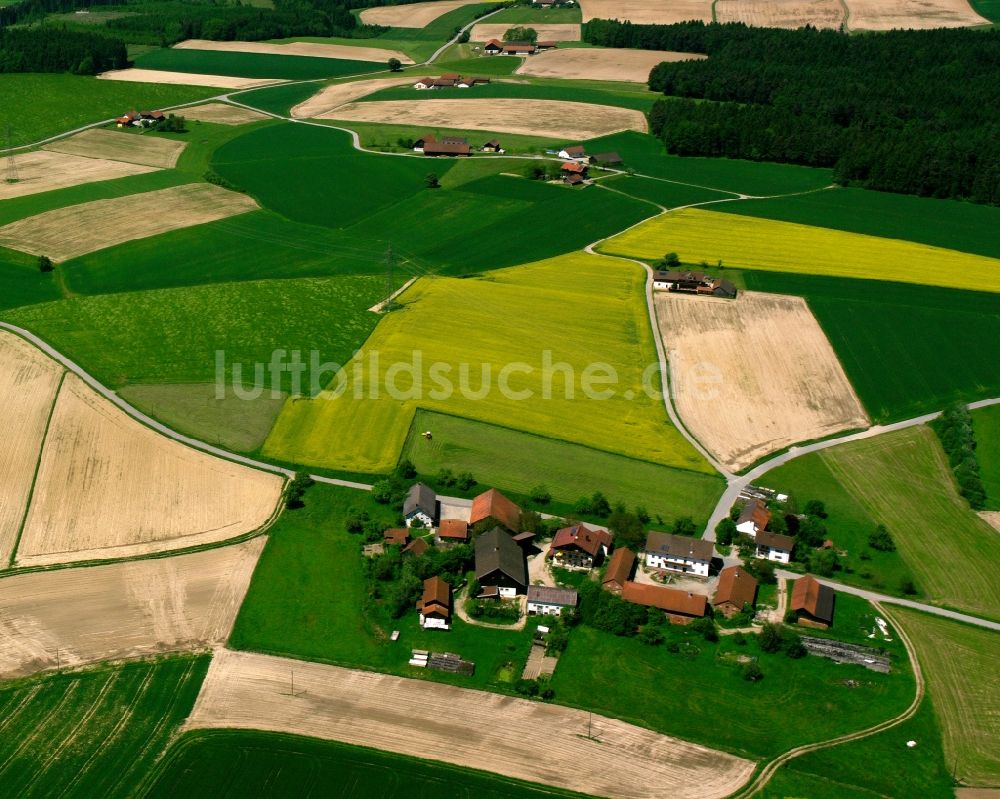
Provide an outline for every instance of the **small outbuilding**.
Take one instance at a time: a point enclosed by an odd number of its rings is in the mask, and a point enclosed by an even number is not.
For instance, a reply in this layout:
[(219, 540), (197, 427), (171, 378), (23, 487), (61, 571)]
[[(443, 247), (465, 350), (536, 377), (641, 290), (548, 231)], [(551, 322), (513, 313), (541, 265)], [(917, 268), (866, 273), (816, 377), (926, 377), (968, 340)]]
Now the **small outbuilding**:
[(469, 526), (466, 521), (459, 519), (442, 519), (437, 529), (436, 539), (436, 543), (443, 545), (447, 545), (464, 544), (468, 542), (469, 536)]
[(654, 607), (664, 611), (671, 623), (685, 625), (697, 618), (701, 618), (707, 615), (708, 607), (707, 596), (682, 590), (639, 583), (630, 581), (625, 584), (621, 597), (626, 601), (649, 607)]
[(721, 612), (727, 619), (742, 611), (745, 605), (754, 606), (758, 588), (757, 580), (747, 572), (743, 566), (735, 565), (724, 568), (720, 571), (718, 584), (715, 596), (712, 603), (716, 610)]
[(578, 595), (576, 590), (545, 586), (529, 585), (527, 589), (527, 611), (529, 615), (561, 615), (564, 609), (572, 609), (576, 607), (578, 602)]
[(796, 614), (799, 625), (820, 629), (825, 629), (831, 627), (833, 621), (835, 601), (835, 591), (830, 587), (822, 584), (809, 574), (795, 580), (791, 594), (789, 609)]
[(621, 547), (615, 549), (608, 564), (602, 583), (602, 589), (619, 595), (622, 593), (625, 583), (631, 579), (637, 556), (629, 548)]
[(417, 603), (420, 625), (426, 629), (439, 629), (448, 630), (450, 626), (451, 604), (451, 587), (438, 575), (425, 580), (423, 594)]

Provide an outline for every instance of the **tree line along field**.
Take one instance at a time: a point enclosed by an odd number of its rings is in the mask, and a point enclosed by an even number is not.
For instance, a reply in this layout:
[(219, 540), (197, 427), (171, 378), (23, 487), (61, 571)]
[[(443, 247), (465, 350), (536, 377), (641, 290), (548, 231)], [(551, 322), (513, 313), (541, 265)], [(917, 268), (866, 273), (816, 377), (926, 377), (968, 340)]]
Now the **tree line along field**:
[(179, 656), (150, 661), (137, 661), (115, 666), (105, 665), (90, 670), (41, 676), (0, 686), (0, 774), (6, 795), (24, 797), (107, 797), (111, 799), (132, 796), (191, 710), (209, 662), (208, 656)]
[[(395, 464), (417, 407), (442, 410), (543, 436), (557, 429), (564, 440), (661, 464), (706, 472), (711, 468), (668, 421), (657, 386), (643, 391), (643, 371), (658, 364), (642, 291), (646, 273), (633, 265), (580, 253), (492, 273), (480, 279), (423, 278), (399, 297), (404, 309), (386, 317), (345, 373), (348, 389), (287, 405), (264, 446), (264, 452), (272, 457), (321, 467), (373, 473), (387, 471)], [(614, 364), (618, 377), (610, 396), (584, 395), (583, 370), (594, 363)], [(391, 398), (386, 376), (399, 372), (398, 364), (413, 364), (416, 351), (422, 360), (397, 384), (402, 399)], [(528, 365), (507, 373), (509, 393), (499, 388), (500, 370), (513, 363)], [(545, 379), (546, 364), (566, 364), (557, 374), (553, 367)], [(485, 392), (481, 391), (484, 371), (490, 373)], [(379, 354), (374, 368), (367, 352)]]
[(599, 252), (654, 261), (670, 249), (682, 254), (684, 260), (694, 264), (703, 260), (713, 264), (720, 260), (727, 266), (758, 270), (824, 275), (834, 277), (883, 280), (951, 287), (955, 285), (972, 290), (1000, 292), (1000, 260), (898, 240), (777, 221), (751, 218), (692, 208), (657, 217), (601, 243)]
[(927, 426), (919, 426), (824, 450), (820, 456), (832, 475), (876, 521), (888, 529), (902, 558), (929, 602), (958, 609), (989, 618), (999, 618), (1000, 588), (994, 578), (998, 559), (993, 543), (997, 532), (971, 511), (958, 493), (946, 458), (934, 433)]
[(234, 52), (215, 50), (205, 50), (164, 48), (139, 55), (134, 61), (135, 68), (250, 78), (302, 80), (352, 75), (382, 70), (386, 67), (377, 62), (294, 55)]
[(138, 83), (124, 84), (83, 76), (26, 73), (0, 75), (0, 87), (11, 126), (11, 144), (15, 146), (35, 142), (80, 126), (115, 117), (134, 107), (162, 108), (211, 96), (220, 92), (213, 88)]
[(148, 799), (181, 795), (196, 799), (229, 799), (260, 794), (265, 789), (273, 799), (289, 799), (321, 793), (331, 799), (377, 796), (387, 799), (433, 799), (445, 792), (448, 796), (488, 799), (545, 799), (581, 796), (548, 786), (534, 786), (493, 775), (379, 751), (310, 738), (249, 730), (202, 730), (185, 733), (171, 748), (165, 760), (158, 765), (155, 780), (144, 795)]
[[(417, 410), (400, 456), (413, 462), (421, 474), (434, 475), (445, 467), (456, 473), (471, 472), (482, 485), (500, 486), (504, 491), (527, 497), (536, 486), (544, 485), (558, 504), (571, 505), (581, 497), (599, 491), (631, 508), (642, 505), (654, 519), (659, 516), (669, 524), (679, 516), (690, 515), (700, 524), (706, 521), (723, 486), (718, 479), (699, 473), (674, 469), (557, 440), (441, 413)], [(428, 441), (421, 433), (430, 430), (434, 436)], [(498, 459), (497, 452), (506, 453)]]
[(995, 511), (1000, 510), (1000, 406), (996, 405), (972, 411), (973, 426), (976, 443), (976, 455), (987, 496), (987, 508)]
[(992, 397), (1000, 395), (1000, 377), (995, 366), (1000, 355), (1000, 311), (995, 294), (908, 284), (755, 271), (738, 274), (747, 289), (803, 296), (825, 332), (873, 422), (893, 421), (940, 410), (950, 403)]

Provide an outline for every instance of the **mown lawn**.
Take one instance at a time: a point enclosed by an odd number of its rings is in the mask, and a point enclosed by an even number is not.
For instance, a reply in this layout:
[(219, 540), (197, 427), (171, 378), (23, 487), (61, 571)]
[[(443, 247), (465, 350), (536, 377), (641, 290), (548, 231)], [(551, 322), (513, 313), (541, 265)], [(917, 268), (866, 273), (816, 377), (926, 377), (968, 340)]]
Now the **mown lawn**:
[(55, 300), (61, 295), (53, 273), (43, 274), (39, 272), (36, 258), (17, 251), (0, 248), (0, 283), (3, 287), (0, 297), (0, 312), (10, 308)]
[(588, 152), (616, 151), (638, 173), (725, 191), (757, 195), (770, 195), (819, 189), (832, 183), (832, 174), (830, 170), (789, 165), (726, 159), (683, 157), (667, 155), (663, 144), (651, 135), (630, 131), (589, 140), (586, 145)]
[(85, 671), (35, 677), (0, 686), (0, 715), (4, 723), (4, 734), (0, 739), (0, 776), (5, 797), (130, 797), (190, 712), (207, 669), (208, 656), (172, 656), (158, 661), (138, 661), (115, 666), (103, 665)]
[[(238, 382), (253, 386), (255, 369), (261, 373), (260, 382), (269, 392), (273, 384), (267, 367), (275, 350), (284, 350), (283, 359), (297, 349), (305, 366), (300, 390), (309, 394), (313, 377), (324, 384), (333, 377), (335, 366), (346, 362), (374, 328), (379, 317), (366, 310), (384, 295), (384, 277), (345, 276), (292, 280), (253, 281), (72, 298), (9, 311), (4, 318), (33, 331), (95, 375), (103, 383), (117, 388), (130, 383), (212, 383), (216, 378), (218, 353), (223, 353), (226, 380), (233, 378), (234, 364), (242, 364)], [(282, 391), (293, 389), (290, 373), (283, 372), (275, 385)], [(315, 365), (310, 362), (314, 350), (317, 358)]]
[(891, 611), (912, 639), (925, 674), (930, 697), (943, 733), (946, 762), (960, 781), (968, 785), (990, 787), (1000, 783), (1000, 752), (995, 744), (1000, 738), (1000, 680), (996, 668), (1000, 652), (1000, 636), (995, 632), (907, 609), (895, 608)]
[(804, 296), (835, 350), (870, 417), (876, 422), (894, 421), (936, 411), (957, 400), (968, 401), (1000, 395), (1000, 373), (995, 366), (1000, 358), (1000, 306), (996, 294), (935, 288), (927, 286), (768, 272), (745, 272), (740, 276), (748, 289)]
[(1000, 258), (1000, 238), (995, 232), (1000, 226), (1000, 208), (952, 200), (935, 199), (850, 188), (839, 188), (834, 190), (784, 198), (747, 201), (720, 205), (714, 210), (748, 216), (818, 226), (875, 236), (899, 239), (996, 258)]
[(186, 733), (171, 747), (164, 762), (158, 768), (157, 778), (146, 795), (150, 799), (184, 796), (190, 799), (217, 799), (224, 796), (267, 796), (276, 799), (293, 799), (320, 795), (334, 799), (368, 796), (384, 799), (437, 799), (443, 795), (484, 799), (542, 799), (580, 796), (549, 786), (537, 787), (495, 775), (344, 744), (290, 735), (249, 730), (199, 730)]
[(914, 576), (917, 585), (928, 601), (1000, 620), (1000, 584), (996, 579), (1000, 555), (995, 545), (996, 531), (973, 513), (958, 493), (944, 454), (934, 433), (925, 425), (831, 448), (821, 452), (821, 458), (833, 476), (873, 518), (888, 528), (900, 554)]
[[(497, 674), (508, 661), (522, 667), (530, 648), (530, 632), (489, 629), (465, 624), (458, 618), (447, 633), (420, 629), (415, 611), (394, 621), (368, 599), (360, 536), (345, 532), (345, 518), (353, 511), (366, 510), (389, 527), (397, 522), (396, 512), (373, 502), (367, 493), (318, 483), (306, 496), (306, 508), (284, 514), (272, 529), (228, 644), (234, 648), (375, 670), (481, 688), (497, 685)], [(466, 677), (407, 666), (412, 648), (438, 650), (444, 648), (476, 663), (476, 675)], [(402, 633), (395, 643), (388, 639), (394, 629)]]
[(0, 87), (5, 117), (11, 123), (11, 144), (16, 145), (30, 143), (64, 132), (79, 126), (113, 118), (132, 108), (161, 108), (219, 94), (221, 90), (209, 87), (195, 87), (108, 81), (91, 77), (56, 74), (12, 73), (0, 75)]
[[(723, 487), (721, 480), (704, 474), (679, 470), (596, 450), (548, 437), (542, 437), (451, 415), (417, 410), (400, 458), (409, 458), (422, 474), (433, 476), (444, 467), (458, 473), (469, 470), (482, 485), (496, 486), (512, 493), (529, 497), (534, 486), (543, 485), (551, 492), (554, 501), (572, 505), (578, 499), (600, 490), (614, 502), (622, 501), (630, 508), (644, 506), (655, 520), (658, 515), (668, 524), (678, 517), (690, 514), (700, 525), (706, 521)], [(431, 440), (424, 439), (421, 434), (428, 430), (434, 434)]]
[[(807, 796), (811, 799), (838, 799), (857, 796), (863, 799), (891, 796), (895, 799), (951, 799), (955, 796), (949, 764), (945, 762), (940, 728), (930, 699), (926, 696), (914, 717), (884, 732), (856, 741), (811, 753), (795, 759), (779, 770), (762, 795), (771, 799), (784, 799), (789, 796)], [(910, 740), (918, 741), (916, 747), (908, 748), (905, 743)]]
[[(795, 661), (782, 654), (762, 654), (753, 637), (742, 647), (725, 635), (717, 645), (699, 641), (694, 648), (672, 653), (664, 646), (649, 647), (636, 639), (622, 638), (581, 625), (574, 632), (552, 680), (559, 701), (585, 707), (666, 733), (753, 758), (771, 757), (797, 745), (861, 729), (898, 714), (913, 700), (913, 679), (908, 666), (901, 663), (897, 672), (885, 675), (811, 656)], [(736, 657), (743, 655), (757, 658), (765, 677), (756, 684), (743, 680)], [(671, 686), (671, 690), (651, 690), (651, 686)], [(859, 681), (857, 686), (847, 684), (848, 680)]]
[[(705, 202), (723, 200), (734, 196), (709, 189), (704, 189), (684, 184), (633, 176), (622, 175), (601, 180), (600, 185), (623, 192), (631, 196), (670, 208)], [(624, 164), (626, 169), (630, 164)]]
[(649, 260), (658, 258), (668, 250), (677, 252), (683, 262), (690, 264), (723, 262), (724, 266), (758, 270), (901, 282), (952, 288), (959, 274), (962, 286), (981, 291), (1000, 292), (1000, 260), (904, 241), (778, 221), (752, 218), (695, 208), (682, 210), (650, 220), (601, 244), (599, 250), (605, 253)]
[(308, 84), (293, 84), (272, 86), (232, 93), (232, 97), (238, 102), (268, 112), (286, 116), (290, 114), (291, 108), (306, 100), (320, 90), (324, 84), (306, 83)]
[(987, 508), (1000, 511), (1000, 404), (972, 411), (973, 427), (977, 446), (976, 453), (987, 496)]
[(578, 7), (556, 8), (538, 8), (531, 6), (517, 6), (505, 9), (490, 17), (486, 22), (490, 24), (509, 23), (520, 26), (529, 26), (533, 23), (539, 24), (580, 23), (582, 19), (582, 12)]
[(817, 499), (824, 502), (829, 517), (822, 521), (827, 527), (828, 535), (838, 550), (846, 550), (848, 554), (840, 559), (845, 570), (836, 573), (836, 580), (891, 594), (899, 594), (902, 581), (911, 577), (912, 573), (898, 551), (882, 552), (872, 549), (868, 544), (868, 538), (878, 523), (863, 504), (835, 478), (821, 453), (813, 453), (794, 460), (768, 473), (761, 481), (774, 489), (791, 495), (791, 509), (801, 512), (808, 500)]
[(206, 50), (161, 48), (138, 56), (134, 63), (136, 68), (251, 78), (274, 78), (294, 80), (302, 80), (360, 74), (384, 70), (386, 65), (377, 62), (279, 54), (270, 54)]
[[(645, 272), (634, 264), (582, 254), (572, 254), (471, 279), (424, 278), (399, 297), (404, 308), (385, 317), (345, 375), (349, 388), (285, 407), (263, 450), (274, 457), (310, 465), (370, 473), (389, 469), (396, 463), (417, 407), (452, 413), (665, 465), (708, 472), (711, 468), (667, 421), (655, 374), (657, 361), (643, 295)], [(584, 387), (597, 374), (604, 382)]]

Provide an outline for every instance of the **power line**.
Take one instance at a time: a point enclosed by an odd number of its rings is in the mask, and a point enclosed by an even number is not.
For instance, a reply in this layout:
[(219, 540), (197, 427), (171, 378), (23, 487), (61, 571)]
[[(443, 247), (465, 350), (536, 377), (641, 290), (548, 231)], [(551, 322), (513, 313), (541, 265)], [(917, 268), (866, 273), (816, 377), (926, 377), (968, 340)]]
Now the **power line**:
[(6, 146), (8, 151), (7, 160), (6, 183), (17, 183), (19, 180), (16, 161), (12, 149), (12, 141), (13, 135), (11, 126), (9, 122), (6, 126)]

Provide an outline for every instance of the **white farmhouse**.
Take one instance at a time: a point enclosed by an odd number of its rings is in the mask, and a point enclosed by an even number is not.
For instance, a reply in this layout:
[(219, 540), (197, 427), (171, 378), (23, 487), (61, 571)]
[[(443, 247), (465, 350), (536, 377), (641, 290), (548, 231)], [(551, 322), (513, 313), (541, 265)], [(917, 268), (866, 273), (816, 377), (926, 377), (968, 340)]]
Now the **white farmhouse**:
[(757, 534), (766, 528), (771, 518), (771, 513), (760, 499), (754, 499), (747, 502), (742, 509), (736, 524), (737, 531), (752, 538), (756, 538)]
[(531, 585), (527, 589), (527, 612), (531, 615), (552, 615), (560, 616), (564, 608), (573, 608), (577, 606), (578, 599), (577, 590)]
[(755, 558), (764, 559), (780, 563), (787, 564), (790, 560), (795, 541), (791, 536), (777, 534), (762, 530), (757, 533), (755, 540)]
[(437, 495), (430, 487), (422, 483), (415, 483), (409, 490), (403, 506), (403, 512), (406, 525), (410, 527), (419, 520), (421, 526), (429, 528), (434, 526), (437, 510)]
[(709, 575), (709, 568), (713, 553), (713, 543), (701, 539), (656, 532), (650, 532), (647, 537), (645, 548), (645, 563), (648, 568), (663, 571), (677, 572), (705, 577)]

